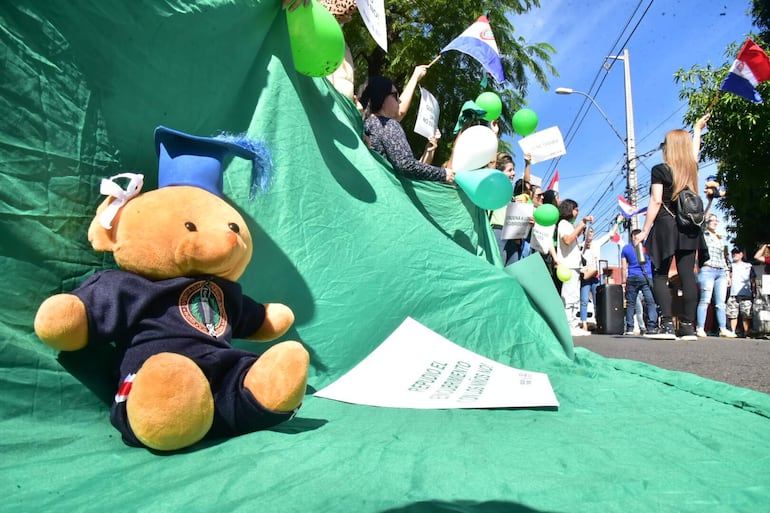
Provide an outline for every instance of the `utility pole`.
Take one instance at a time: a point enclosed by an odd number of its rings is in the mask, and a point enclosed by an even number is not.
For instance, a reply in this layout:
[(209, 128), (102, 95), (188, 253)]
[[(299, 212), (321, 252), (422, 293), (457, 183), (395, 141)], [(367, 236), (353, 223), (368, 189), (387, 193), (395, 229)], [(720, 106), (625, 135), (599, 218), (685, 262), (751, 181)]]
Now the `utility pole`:
[[(629, 201), (635, 211), (639, 209), (637, 165), (634, 123), (631, 84), (629, 51), (625, 48), (622, 56), (609, 56), (608, 59), (622, 60), (624, 64), (625, 101), (626, 111), (627, 185), (627, 189)], [(636, 229), (639, 227), (638, 216), (631, 217), (631, 228)]]

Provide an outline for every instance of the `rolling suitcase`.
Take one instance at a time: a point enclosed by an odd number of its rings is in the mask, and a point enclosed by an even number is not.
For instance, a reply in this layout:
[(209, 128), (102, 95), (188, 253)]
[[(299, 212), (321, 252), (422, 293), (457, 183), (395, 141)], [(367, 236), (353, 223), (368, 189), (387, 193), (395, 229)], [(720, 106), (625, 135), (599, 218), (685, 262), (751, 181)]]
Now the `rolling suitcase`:
[[(595, 315), (598, 333), (621, 335), (624, 333), (625, 327), (624, 293), (622, 285), (601, 283), (597, 288), (597, 295), (595, 309)], [(600, 268), (602, 263), (607, 261), (600, 261)]]

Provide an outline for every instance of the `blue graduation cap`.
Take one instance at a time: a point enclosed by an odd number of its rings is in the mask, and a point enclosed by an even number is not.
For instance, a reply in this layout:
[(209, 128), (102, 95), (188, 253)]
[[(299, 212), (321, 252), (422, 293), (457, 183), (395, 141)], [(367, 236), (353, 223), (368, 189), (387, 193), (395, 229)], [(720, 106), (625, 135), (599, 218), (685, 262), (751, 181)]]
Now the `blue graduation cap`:
[(180, 185), (196, 186), (219, 196), (223, 196), (223, 173), (224, 161), (231, 156), (235, 156), (252, 161), (252, 169), (249, 199), (253, 200), (258, 192), (265, 192), (270, 182), (272, 173), (272, 164), (269, 151), (263, 143), (250, 139), (244, 135), (221, 134), (215, 137), (205, 137), (192, 135), (162, 126), (157, 126), (154, 134), (156, 150), (159, 158), (158, 181), (159, 188), (167, 186)]

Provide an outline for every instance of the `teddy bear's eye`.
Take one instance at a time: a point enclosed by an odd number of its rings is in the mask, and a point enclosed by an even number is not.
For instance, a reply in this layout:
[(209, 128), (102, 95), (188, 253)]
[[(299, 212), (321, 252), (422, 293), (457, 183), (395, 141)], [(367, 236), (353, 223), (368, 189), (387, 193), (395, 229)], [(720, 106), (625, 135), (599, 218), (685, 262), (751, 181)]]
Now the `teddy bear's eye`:
[(240, 232), (240, 228), (239, 228), (238, 224), (234, 223), (229, 223), (228, 226), (230, 230), (237, 234)]
[(185, 223), (185, 227), (188, 231), (192, 232), (196, 232), (197, 230), (197, 228), (195, 224), (191, 222), (187, 222)]

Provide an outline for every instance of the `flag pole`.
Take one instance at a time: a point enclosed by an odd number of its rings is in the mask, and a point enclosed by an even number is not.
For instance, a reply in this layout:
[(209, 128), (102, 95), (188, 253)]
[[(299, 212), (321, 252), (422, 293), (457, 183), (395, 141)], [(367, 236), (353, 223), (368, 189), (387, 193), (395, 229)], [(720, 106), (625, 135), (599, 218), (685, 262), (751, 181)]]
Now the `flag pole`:
[(709, 106), (706, 111), (706, 114), (710, 114), (712, 111), (720, 96), (721, 90), (716, 92), (717, 93)]
[(442, 54), (440, 54), (434, 58), (427, 66), (429, 68), (439, 60), (442, 56)]

